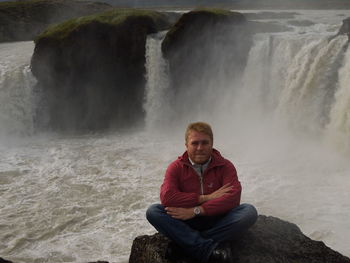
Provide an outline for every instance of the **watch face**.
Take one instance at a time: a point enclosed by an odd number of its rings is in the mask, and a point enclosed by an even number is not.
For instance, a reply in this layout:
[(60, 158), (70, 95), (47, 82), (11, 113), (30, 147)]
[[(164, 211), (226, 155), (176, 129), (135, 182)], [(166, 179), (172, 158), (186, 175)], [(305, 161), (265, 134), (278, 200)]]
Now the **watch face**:
[(195, 207), (194, 209), (194, 213), (195, 215), (199, 215), (200, 213), (201, 212), (199, 207)]

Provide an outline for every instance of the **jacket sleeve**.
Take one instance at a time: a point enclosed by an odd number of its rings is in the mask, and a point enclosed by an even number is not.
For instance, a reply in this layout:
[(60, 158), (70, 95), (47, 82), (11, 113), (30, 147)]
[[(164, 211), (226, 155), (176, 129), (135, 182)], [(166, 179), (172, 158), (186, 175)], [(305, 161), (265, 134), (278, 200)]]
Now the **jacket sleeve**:
[(197, 205), (199, 200), (199, 195), (195, 193), (182, 192), (179, 185), (179, 179), (182, 173), (182, 169), (180, 165), (176, 161), (169, 165), (166, 171), (163, 183), (160, 190), (160, 199), (163, 206), (168, 207), (193, 207)]
[(241, 192), (241, 185), (238, 179), (236, 170), (232, 163), (226, 160), (227, 162), (223, 168), (221, 176), (222, 176), (222, 186), (229, 183), (234, 187), (229, 192), (222, 196), (218, 198), (210, 200), (202, 204), (202, 206), (207, 216), (211, 216), (218, 215), (226, 213), (232, 209), (240, 204)]

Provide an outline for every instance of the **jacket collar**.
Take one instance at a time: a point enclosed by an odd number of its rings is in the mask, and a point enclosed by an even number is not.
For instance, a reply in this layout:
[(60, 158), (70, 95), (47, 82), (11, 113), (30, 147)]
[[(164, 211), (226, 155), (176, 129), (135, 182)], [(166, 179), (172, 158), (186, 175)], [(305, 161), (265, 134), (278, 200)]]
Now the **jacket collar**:
[[(221, 166), (225, 164), (225, 160), (221, 155), (219, 151), (213, 148), (212, 154), (211, 157), (211, 161), (208, 166), (208, 168), (211, 168), (217, 166)], [(178, 160), (184, 165), (192, 166), (192, 164), (190, 163), (187, 151), (183, 153), (183, 155), (178, 157)]]

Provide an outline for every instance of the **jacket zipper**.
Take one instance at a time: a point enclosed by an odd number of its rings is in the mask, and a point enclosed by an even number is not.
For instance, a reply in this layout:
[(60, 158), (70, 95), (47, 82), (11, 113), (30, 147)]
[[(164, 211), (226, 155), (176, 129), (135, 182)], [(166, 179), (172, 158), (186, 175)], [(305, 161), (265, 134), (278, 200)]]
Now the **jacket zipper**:
[(203, 176), (201, 175), (199, 175), (201, 190), (201, 194), (204, 195), (203, 182)]

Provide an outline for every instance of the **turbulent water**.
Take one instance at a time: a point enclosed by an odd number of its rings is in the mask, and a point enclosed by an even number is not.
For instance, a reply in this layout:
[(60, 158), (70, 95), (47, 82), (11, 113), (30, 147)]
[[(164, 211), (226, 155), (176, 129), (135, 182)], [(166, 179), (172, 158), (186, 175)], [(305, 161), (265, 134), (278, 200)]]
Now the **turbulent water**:
[[(205, 102), (211, 99), (208, 92), (198, 112), (189, 108), (186, 116), (176, 117), (176, 109), (171, 108), (171, 88), (168, 77), (167, 61), (163, 59), (160, 50), (160, 42), (165, 33), (149, 36), (147, 43), (147, 83), (144, 107), (147, 113), (145, 130), (96, 134), (69, 135), (50, 134), (34, 129), (35, 113), (40, 106), (34, 88), (35, 80), (30, 72), (29, 64), (34, 46), (32, 42), (0, 44), (0, 256), (18, 262), (85, 262), (93, 260), (106, 260), (112, 262), (127, 262), (132, 242), (136, 236), (155, 232), (145, 219), (144, 213), (148, 205), (158, 201), (159, 189), (167, 164), (184, 151), (183, 131), (188, 121), (203, 120), (213, 124), (216, 148), (236, 165), (243, 188), (242, 201), (254, 204), (261, 214), (276, 216), (295, 223), (311, 238), (323, 241), (329, 246), (350, 257), (350, 191), (350, 165), (348, 161), (350, 148), (350, 50), (346, 48), (347, 37), (330, 38), (338, 31), (343, 18), (350, 16), (350, 11), (298, 11), (297, 19), (314, 21), (310, 26), (294, 26), (293, 31), (271, 34), (256, 35), (242, 79), (221, 79), (212, 81), (220, 84), (215, 98), (220, 102), (208, 112)], [(277, 23), (288, 24), (288, 20), (278, 19)]]

